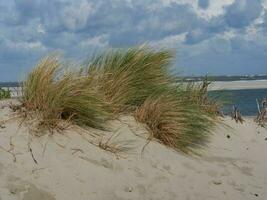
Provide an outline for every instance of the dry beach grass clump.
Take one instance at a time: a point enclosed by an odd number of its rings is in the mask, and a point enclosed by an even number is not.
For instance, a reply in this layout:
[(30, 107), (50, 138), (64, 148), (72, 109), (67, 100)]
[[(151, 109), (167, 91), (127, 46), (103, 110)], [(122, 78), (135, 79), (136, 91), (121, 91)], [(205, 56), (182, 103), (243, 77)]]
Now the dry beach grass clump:
[(92, 58), (86, 66), (79, 66), (76, 70), (67, 66), (55, 55), (49, 56), (41, 60), (32, 71), (24, 82), (22, 91), (21, 106), (20, 110), (26, 118), (30, 116), (38, 119), (38, 128), (52, 131), (56, 129), (61, 129), (62, 122), (72, 123), (81, 126), (86, 126), (103, 129), (107, 120), (117, 118), (120, 114), (134, 115), (137, 121), (146, 124), (151, 136), (150, 139), (155, 138), (164, 144), (173, 148), (187, 153), (196, 147), (203, 147), (212, 129), (218, 121), (218, 112), (219, 108), (218, 104), (207, 96), (207, 87), (209, 83), (205, 81), (200, 85), (189, 83), (182, 83), (178, 76), (171, 72), (172, 61), (174, 56), (172, 52), (164, 50), (157, 51), (145, 46), (121, 50), (108, 51)]
[(258, 100), (256, 100), (258, 109), (258, 114), (255, 120), (258, 124), (259, 125), (263, 127), (266, 127), (267, 121), (267, 98), (263, 98), (261, 102), (261, 104), (259, 104)]

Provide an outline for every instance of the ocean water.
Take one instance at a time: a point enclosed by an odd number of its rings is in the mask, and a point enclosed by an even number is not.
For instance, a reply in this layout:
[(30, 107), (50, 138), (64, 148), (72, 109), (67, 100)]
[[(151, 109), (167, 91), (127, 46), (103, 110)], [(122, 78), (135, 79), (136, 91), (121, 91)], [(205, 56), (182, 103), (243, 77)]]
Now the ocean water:
[[(224, 114), (229, 115), (231, 112), (234, 105), (238, 106), (238, 108), (243, 116), (256, 116), (258, 112), (257, 107), (256, 99), (260, 100), (264, 98), (267, 98), (267, 89), (247, 89), (243, 90), (234, 90), (214, 91), (210, 91), (208, 92), (211, 97), (218, 100), (223, 102), (224, 104), (223, 108), (222, 109)], [(18, 82), (0, 83), (0, 87), (7, 89), (8, 88), (11, 92), (12, 97), (20, 96), (21, 92), (21, 88), (17, 87), (20, 85)]]
[(267, 99), (267, 89), (247, 89), (245, 90), (235, 90), (215, 91), (210, 91), (209, 94), (212, 98), (218, 99), (222, 99), (220, 100), (225, 103), (223, 110), (224, 114), (230, 114), (232, 110), (233, 105), (239, 106), (238, 107), (238, 108), (243, 116), (256, 116), (258, 112), (256, 100), (257, 99), (258, 99), (260, 104), (260, 100), (266, 97)]

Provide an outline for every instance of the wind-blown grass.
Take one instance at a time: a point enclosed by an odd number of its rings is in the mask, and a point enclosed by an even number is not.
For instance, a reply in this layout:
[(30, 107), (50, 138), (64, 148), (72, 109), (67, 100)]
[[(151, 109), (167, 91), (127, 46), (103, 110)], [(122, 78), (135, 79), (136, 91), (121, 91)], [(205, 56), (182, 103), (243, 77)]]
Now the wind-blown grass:
[(154, 93), (156, 93), (168, 87), (173, 82), (175, 77), (171, 75), (169, 67), (173, 57), (173, 53), (169, 51), (156, 51), (143, 46), (144, 47), (131, 48), (127, 50), (123, 50), (109, 51), (94, 58), (90, 63), (88, 67), (88, 76), (94, 76), (97, 84), (107, 100), (113, 104), (113, 108), (120, 111), (132, 107), (140, 106), (145, 101), (147, 97)]
[(135, 117), (139, 122), (144, 123), (148, 126), (152, 138), (156, 138), (166, 145), (185, 153), (193, 152), (194, 148), (204, 147), (217, 121), (215, 114), (212, 112), (207, 112), (205, 107), (202, 103), (201, 105), (194, 99), (189, 99), (188, 96), (191, 92), (182, 90), (178, 86), (177, 91), (167, 91), (159, 95), (157, 94), (151, 96), (135, 111)]
[(181, 79), (171, 72), (171, 65), (174, 57), (172, 52), (165, 50), (156, 51), (147, 47), (143, 46), (124, 50), (109, 51), (91, 59), (85, 71), (84, 69), (79, 72), (69, 72), (65, 73), (60, 62), (56, 56), (51, 56), (43, 59), (29, 75), (23, 86), (23, 90), (22, 105), (26, 108), (27, 112), (31, 111), (41, 116), (41, 120), (40, 124), (46, 128), (53, 129), (58, 127), (60, 121), (65, 120), (72, 122), (79, 125), (84, 125), (97, 128), (104, 128), (104, 122), (117, 114), (127, 114), (134, 115), (137, 121), (146, 124), (152, 137), (156, 138), (164, 144), (178, 150), (188, 153), (195, 147), (202, 147), (207, 140), (217, 120), (219, 105), (208, 97), (207, 90), (209, 84), (206, 80), (200, 85), (188, 83), (181, 83), (177, 81)]
[(158, 139), (166, 145), (185, 152), (190, 148), (203, 145), (208, 138), (209, 133), (215, 125), (217, 116), (219, 109), (219, 105), (208, 97), (207, 93), (207, 89), (209, 82), (205, 80), (202, 84), (186, 83), (182, 84), (177, 81), (181, 79), (171, 72), (171, 65), (173, 57), (173, 53), (167, 50), (157, 51), (144, 47), (132, 48), (125, 50), (120, 50), (107, 52), (96, 57), (90, 62), (88, 69), (88, 77), (94, 77), (96, 82), (99, 87), (99, 92), (103, 94), (106, 100), (112, 104), (113, 108), (118, 112), (133, 111), (137, 121), (144, 123), (149, 127), (152, 136)]
[(104, 125), (102, 124), (109, 115), (107, 105), (103, 102), (101, 97), (96, 93), (96, 89), (91, 86), (92, 80), (78, 73), (72, 72), (63, 72), (62, 65), (59, 61), (57, 56), (50, 56), (41, 60), (33, 71), (29, 75), (26, 81), (24, 82), (22, 92), (22, 104), (26, 109), (28, 111), (32, 111), (41, 116), (40, 126), (41, 125), (51, 130), (58, 127), (60, 120), (68, 120), (80, 125), (87, 125), (93, 127), (100, 128)]

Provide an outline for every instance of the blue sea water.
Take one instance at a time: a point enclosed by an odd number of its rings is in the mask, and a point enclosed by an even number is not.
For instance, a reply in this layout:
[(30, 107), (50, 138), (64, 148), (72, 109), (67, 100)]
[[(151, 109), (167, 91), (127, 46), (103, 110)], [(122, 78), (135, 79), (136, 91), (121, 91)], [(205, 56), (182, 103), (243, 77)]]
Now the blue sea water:
[[(238, 108), (243, 116), (254, 116), (258, 114), (256, 99), (260, 100), (259, 101), (259, 103), (262, 98), (267, 98), (267, 89), (247, 89), (243, 90), (234, 90), (214, 91), (209, 91), (209, 96), (210, 96), (220, 101), (224, 102), (223, 111), (223, 113), (227, 115), (231, 113), (233, 105), (239, 106), (238, 107)], [(0, 87), (18, 87), (20, 84), (17, 82), (0, 83)]]
[(266, 97), (267, 99), (267, 89), (248, 89), (244, 90), (235, 90), (215, 91), (210, 91), (209, 94), (210, 96), (215, 98), (217, 99), (221, 99), (225, 104), (223, 108), (224, 115), (225, 114), (230, 114), (232, 110), (233, 105), (239, 106), (238, 107), (238, 108), (243, 116), (256, 116), (258, 112), (257, 106), (256, 99), (260, 100)]

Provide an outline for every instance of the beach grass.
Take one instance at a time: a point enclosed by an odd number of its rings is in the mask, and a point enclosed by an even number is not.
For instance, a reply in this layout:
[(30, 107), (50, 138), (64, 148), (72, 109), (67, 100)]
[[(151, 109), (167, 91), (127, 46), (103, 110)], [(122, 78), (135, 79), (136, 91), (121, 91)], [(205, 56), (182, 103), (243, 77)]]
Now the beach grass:
[(167, 51), (168, 50), (156, 51), (146, 46), (142, 46), (123, 50), (125, 49), (108, 51), (93, 58), (88, 66), (88, 77), (92, 76), (95, 77), (95, 81), (99, 87), (101, 92), (105, 96), (106, 100), (112, 104), (114, 109), (120, 112), (123, 110), (130, 110), (139, 106), (152, 94), (157, 93), (169, 87), (170, 83), (174, 83), (174, 77), (170, 72), (170, 68), (173, 57), (173, 52)]
[[(218, 122), (218, 114), (217, 106), (208, 104), (209, 101), (200, 100), (200, 96), (194, 96), (197, 91), (195, 87), (190, 89), (180, 86), (175, 89), (164, 91), (161, 95), (156, 94), (151, 96), (136, 110), (135, 115), (136, 120), (147, 125), (150, 133), (151, 137), (157, 139), (164, 144), (177, 150), (186, 153), (195, 153), (195, 149), (204, 148), (211, 134), (213, 129)], [(201, 95), (205, 96), (204, 93)]]
[(119, 112), (133, 112), (136, 118), (136, 120), (147, 125), (152, 136), (165, 144), (178, 150), (187, 151), (192, 147), (203, 146), (210, 132), (214, 126), (219, 112), (219, 104), (207, 96), (207, 89), (210, 82), (205, 79), (202, 84), (188, 83), (180, 83), (181, 78), (172, 73), (173, 52), (166, 50), (156, 51), (144, 46), (125, 50), (109, 51), (94, 58), (89, 65), (88, 70), (88, 76), (94, 76), (101, 92), (112, 105), (113, 109)]
[(28, 76), (22, 87), (22, 106), (30, 113), (37, 113), (41, 120), (39, 124), (51, 130), (59, 127), (61, 120), (66, 120), (81, 125), (85, 125), (96, 128), (103, 128), (103, 122), (109, 117), (108, 106), (97, 93), (95, 88), (91, 86), (92, 80), (87, 77), (83, 76), (78, 72), (72, 72), (64, 70), (62, 64), (59, 60), (58, 56), (54, 55), (42, 59)]
[(94, 57), (90, 60), (88, 65), (83, 66), (81, 70), (66, 70), (66, 66), (60, 62), (58, 56), (53, 55), (42, 59), (28, 76), (23, 84), (22, 95), (22, 105), (28, 113), (37, 113), (41, 120), (39, 125), (50, 130), (58, 128), (61, 121), (65, 121), (83, 126), (87, 126), (95, 128), (104, 128), (106, 121), (114, 118), (122, 114), (134, 115), (138, 122), (146, 124), (150, 133), (150, 139), (155, 138), (164, 144), (177, 150), (187, 153), (196, 148), (205, 146), (211, 132), (218, 121), (219, 106), (216, 101), (210, 99), (207, 94), (208, 81), (203, 81), (203, 84), (185, 83), (180, 81), (180, 77), (172, 73), (172, 64), (174, 57), (174, 53), (167, 50), (155, 50), (145, 46), (126, 49), (113, 50), (105, 52)]

